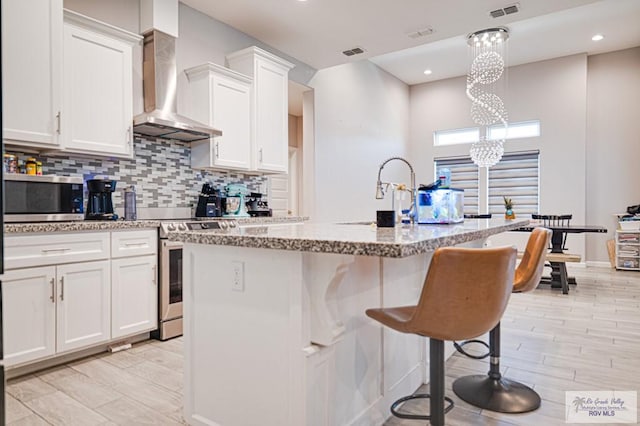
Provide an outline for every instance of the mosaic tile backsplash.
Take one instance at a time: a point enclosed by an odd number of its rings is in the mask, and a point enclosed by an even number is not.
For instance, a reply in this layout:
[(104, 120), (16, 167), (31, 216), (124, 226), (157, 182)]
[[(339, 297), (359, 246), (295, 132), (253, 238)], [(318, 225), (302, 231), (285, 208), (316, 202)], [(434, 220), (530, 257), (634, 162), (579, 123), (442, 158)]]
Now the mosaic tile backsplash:
[[(82, 176), (86, 180), (96, 177), (117, 180), (116, 189), (112, 197), (116, 208), (123, 208), (124, 203), (122, 190), (129, 185), (135, 185), (137, 196), (137, 206), (147, 208), (167, 208), (190, 207), (196, 203), (202, 184), (208, 181), (222, 190), (225, 185), (231, 183), (243, 183), (252, 191), (266, 194), (267, 186), (267, 177), (258, 175), (249, 175), (239, 172), (207, 171), (193, 170), (190, 165), (190, 144), (174, 141), (156, 141), (136, 138), (134, 142), (134, 158), (130, 160), (101, 157), (90, 158), (81, 156), (65, 155), (36, 156), (43, 164), (43, 174), (55, 174), (67, 176)], [(23, 160), (34, 155), (10, 150)]]

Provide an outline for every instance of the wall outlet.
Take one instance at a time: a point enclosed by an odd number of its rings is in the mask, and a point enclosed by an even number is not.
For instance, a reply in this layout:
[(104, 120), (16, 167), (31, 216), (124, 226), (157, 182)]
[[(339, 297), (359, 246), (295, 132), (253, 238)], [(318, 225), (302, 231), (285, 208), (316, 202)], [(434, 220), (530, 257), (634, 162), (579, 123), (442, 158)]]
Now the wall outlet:
[(244, 261), (232, 261), (232, 291), (244, 292)]

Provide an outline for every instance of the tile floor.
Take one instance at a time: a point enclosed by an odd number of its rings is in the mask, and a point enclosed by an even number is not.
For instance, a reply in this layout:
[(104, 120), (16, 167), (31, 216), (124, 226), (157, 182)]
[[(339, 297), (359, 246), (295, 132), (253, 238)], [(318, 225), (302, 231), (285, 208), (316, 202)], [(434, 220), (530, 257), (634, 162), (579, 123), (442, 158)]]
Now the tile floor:
[[(487, 360), (472, 360), (456, 354), (446, 364), (447, 395), (454, 399), (456, 406), (446, 417), (447, 425), (564, 425), (564, 391), (569, 390), (640, 390), (640, 273), (576, 267), (569, 270), (578, 280), (578, 287), (571, 287), (569, 296), (542, 286), (533, 293), (513, 295), (502, 323), (502, 370), (505, 375), (534, 387), (543, 398), (541, 409), (528, 414), (508, 415), (480, 410), (457, 399), (451, 390), (451, 382), (458, 376), (487, 372)], [(12, 425), (177, 425), (184, 424), (181, 414), (182, 371), (182, 339), (178, 338), (165, 342), (151, 340), (137, 344), (131, 350), (110, 354), (103, 354), (9, 381), (7, 391), (7, 424)], [(391, 418), (387, 421), (386, 426), (425, 424), (416, 421)], [(406, 408), (411, 411), (428, 411), (426, 400)]]

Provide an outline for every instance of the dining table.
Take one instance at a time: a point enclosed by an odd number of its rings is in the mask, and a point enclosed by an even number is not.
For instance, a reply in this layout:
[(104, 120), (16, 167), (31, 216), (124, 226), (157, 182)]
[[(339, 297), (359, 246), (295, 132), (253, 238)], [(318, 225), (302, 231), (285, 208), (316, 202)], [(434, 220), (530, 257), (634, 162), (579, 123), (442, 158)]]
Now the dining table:
[[(559, 254), (565, 254), (563, 247), (564, 240), (567, 234), (594, 233), (608, 233), (607, 227), (596, 225), (552, 225), (548, 224), (544, 225), (540, 222), (532, 221), (526, 226), (515, 229), (514, 231), (521, 232), (530, 232), (537, 227), (544, 226), (552, 231), (551, 246), (548, 253)], [(552, 288), (561, 288), (564, 294), (568, 294), (569, 289), (568, 284), (576, 285), (575, 277), (571, 277), (567, 276), (565, 262), (549, 261), (550, 265), (552, 269), (551, 276), (542, 278), (541, 283), (550, 284)]]

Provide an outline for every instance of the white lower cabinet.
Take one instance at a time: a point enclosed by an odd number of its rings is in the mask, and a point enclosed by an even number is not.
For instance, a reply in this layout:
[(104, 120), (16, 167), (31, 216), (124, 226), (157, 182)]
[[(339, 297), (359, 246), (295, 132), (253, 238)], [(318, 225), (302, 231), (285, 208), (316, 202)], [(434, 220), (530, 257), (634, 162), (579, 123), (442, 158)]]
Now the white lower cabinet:
[(75, 349), (106, 341), (111, 338), (110, 327), (111, 314), (110, 275), (109, 260), (102, 261), (70, 264), (57, 266), (57, 337), (56, 348), (58, 353)]
[(5, 365), (9, 366), (49, 356), (55, 353), (56, 337), (56, 270), (54, 266), (6, 271), (2, 280), (2, 292), (3, 306), (2, 317), (4, 328), (4, 357)]
[(99, 261), (7, 271), (3, 277), (3, 310), (5, 364), (9, 366), (37, 359), (110, 340), (110, 273), (108, 260)]
[(11, 367), (75, 351), (157, 329), (157, 229), (98, 232), (56, 233), (50, 234), (12, 235), (5, 238), (5, 272), (1, 278), (3, 307), (2, 316), (4, 327), (4, 357), (6, 366)]
[(112, 274), (111, 298), (112, 302), (112, 319), (111, 330), (112, 338), (119, 337), (157, 328), (157, 297), (158, 293), (157, 282), (157, 256), (153, 255), (117, 259), (113, 259), (111, 264)]

